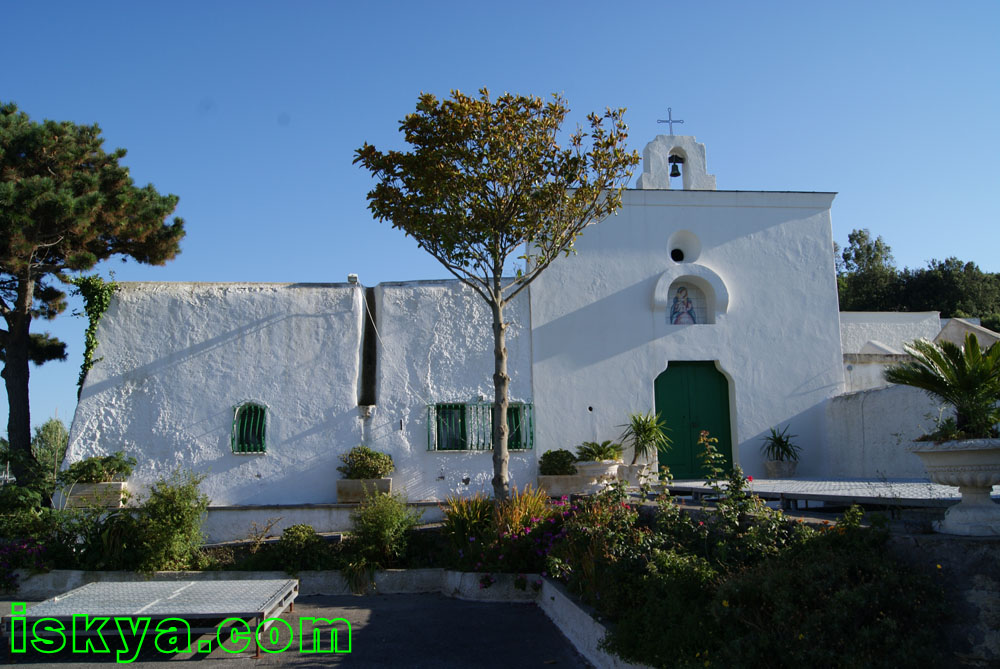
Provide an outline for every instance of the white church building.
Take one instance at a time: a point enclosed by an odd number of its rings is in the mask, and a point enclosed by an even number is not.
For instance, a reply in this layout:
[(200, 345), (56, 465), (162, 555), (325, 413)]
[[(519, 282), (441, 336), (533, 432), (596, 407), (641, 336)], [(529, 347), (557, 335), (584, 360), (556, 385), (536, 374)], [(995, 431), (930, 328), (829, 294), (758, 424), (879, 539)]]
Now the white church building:
[[(695, 447), (700, 430), (709, 430), (728, 459), (757, 477), (763, 474), (760, 440), (773, 427), (789, 427), (802, 449), (798, 476), (920, 476), (920, 464), (898, 444), (921, 432), (920, 415), (934, 408), (908, 388), (890, 388), (895, 399), (882, 400), (880, 375), (852, 370), (896, 353), (913, 332), (935, 334), (936, 313), (898, 322), (877, 316), (871, 328), (839, 315), (830, 214), (835, 193), (719, 191), (706, 163), (705, 148), (692, 137), (669, 135), (648, 143), (636, 188), (625, 191), (619, 214), (588, 227), (576, 243), (577, 254), (557, 260), (507, 309), (510, 388), (515, 426), (509, 470), (513, 485), (534, 484), (539, 456), (549, 449), (573, 449), (584, 441), (617, 439), (629, 412), (657, 410), (666, 418), (674, 448), (663, 459), (677, 479), (698, 478)], [(179, 466), (207, 475), (201, 488), (212, 499), (208, 530), (214, 538), (244, 534), (248, 523), (233, 515), (242, 510), (316, 525), (333, 524), (340, 454), (361, 443), (393, 455), (393, 488), (412, 501), (439, 501), (451, 495), (491, 490), (492, 464), (489, 440), (493, 363), (490, 313), (476, 294), (456, 280), (392, 282), (366, 287), (353, 278), (337, 284), (123, 283), (99, 326), (97, 361), (86, 378), (71, 429), (69, 460), (123, 450), (140, 461), (129, 486), (140, 490)], [(848, 355), (860, 355), (870, 332), (877, 341), (868, 358), (845, 360), (844, 336), (860, 341)], [(886, 400), (896, 414), (870, 416), (860, 437), (857, 426), (865, 410)]]

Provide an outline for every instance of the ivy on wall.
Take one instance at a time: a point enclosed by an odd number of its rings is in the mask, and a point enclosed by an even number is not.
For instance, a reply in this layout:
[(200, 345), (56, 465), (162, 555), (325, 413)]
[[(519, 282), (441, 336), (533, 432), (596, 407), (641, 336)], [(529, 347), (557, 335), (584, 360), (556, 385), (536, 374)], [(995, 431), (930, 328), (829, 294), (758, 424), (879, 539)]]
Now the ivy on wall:
[(75, 286), (73, 293), (84, 297), (84, 310), (89, 320), (89, 324), (85, 333), (85, 349), (78, 382), (78, 398), (82, 391), (82, 387), (88, 372), (91, 368), (100, 358), (94, 360), (93, 355), (97, 345), (97, 339), (96, 334), (99, 322), (110, 305), (111, 298), (119, 285), (112, 280), (106, 282), (98, 274), (75, 277), (69, 281)]

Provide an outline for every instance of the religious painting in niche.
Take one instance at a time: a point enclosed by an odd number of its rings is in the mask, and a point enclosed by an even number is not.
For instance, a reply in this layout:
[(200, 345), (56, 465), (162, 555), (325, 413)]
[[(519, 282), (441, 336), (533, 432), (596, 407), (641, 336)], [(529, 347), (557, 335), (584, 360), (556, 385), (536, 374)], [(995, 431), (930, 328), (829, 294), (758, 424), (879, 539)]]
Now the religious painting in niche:
[(693, 284), (685, 282), (674, 282), (669, 289), (672, 297), (667, 323), (673, 325), (703, 324), (708, 323), (706, 299), (702, 290)]

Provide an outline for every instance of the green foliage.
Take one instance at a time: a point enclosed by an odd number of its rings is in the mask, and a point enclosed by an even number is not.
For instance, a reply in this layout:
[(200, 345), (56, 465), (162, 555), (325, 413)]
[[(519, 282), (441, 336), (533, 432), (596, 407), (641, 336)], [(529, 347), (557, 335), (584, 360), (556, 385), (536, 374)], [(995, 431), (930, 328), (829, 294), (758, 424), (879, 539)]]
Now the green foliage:
[(583, 442), (577, 449), (576, 457), (578, 461), (592, 461), (597, 462), (601, 461), (620, 460), (622, 455), (622, 445), (608, 440), (606, 440), (600, 443), (594, 442)]
[(305, 524), (296, 524), (285, 529), (277, 542), (268, 548), (272, 563), (277, 567), (283, 569), (292, 574), (305, 570), (318, 570), (331, 568), (335, 556), (326, 543), (316, 532), (312, 526)]
[(0, 508), (9, 512), (25, 510), (38, 508), (41, 504), (41, 495), (36, 491), (30, 488), (13, 484), (7, 484), (0, 487)]
[(792, 441), (798, 435), (787, 435), (788, 427), (787, 425), (780, 432), (774, 427), (770, 428), (770, 434), (764, 437), (761, 452), (768, 460), (775, 461), (780, 461), (797, 462), (801, 448)]
[(724, 474), (726, 470), (726, 460), (724, 455), (717, 450), (718, 439), (710, 436), (709, 431), (701, 430), (697, 444), (699, 449), (698, 458), (702, 465), (706, 480), (718, 493), (717, 482)]
[(444, 516), (443, 529), (456, 551), (467, 549), (469, 543), (488, 543), (496, 537), (493, 500), (484, 494), (477, 493), (470, 496), (452, 496), (447, 498), (442, 506)]
[(88, 318), (88, 326), (85, 332), (85, 348), (81, 370), (78, 380), (78, 397), (82, 389), (83, 384), (89, 371), (98, 360), (93, 359), (93, 355), (98, 343), (96, 335), (98, 326), (104, 314), (110, 305), (111, 299), (119, 285), (113, 281), (105, 282), (98, 274), (75, 277), (69, 281), (75, 286), (73, 293), (83, 297), (85, 312)]
[(885, 549), (885, 532), (864, 528), (846, 516), (844, 522), (726, 580), (715, 595), (712, 611), (719, 628), (726, 630), (726, 642), (717, 649), (713, 658), (723, 666), (842, 667), (913, 667), (944, 666), (938, 635), (946, 615), (941, 591), (934, 583), (893, 559)]
[(965, 438), (986, 438), (997, 435), (996, 425), (1000, 418), (997, 402), (1000, 397), (1000, 342), (983, 351), (974, 334), (968, 332), (963, 348), (945, 340), (937, 344), (924, 340), (917, 340), (904, 348), (914, 360), (888, 368), (885, 372), (886, 381), (918, 388), (955, 407), (955, 429)]
[[(548, 103), (537, 97), (505, 94), (493, 99), (484, 87), (477, 99), (452, 90), (451, 99), (440, 101), (430, 94), (421, 94), (415, 111), (400, 122), (400, 130), (411, 150), (381, 152), (367, 143), (355, 152), (355, 160), (380, 181), (367, 197), (373, 216), (405, 232), (488, 304), (492, 314), (496, 416), (493, 437), (495, 498), (503, 500), (509, 493), (506, 412), (509, 382), (503, 308), (560, 255), (572, 253), (574, 241), (587, 225), (604, 219), (621, 207), (621, 193), (639, 159), (637, 153), (627, 151), (627, 130), (622, 109), (589, 115), (589, 130), (578, 129), (569, 136), (569, 148), (562, 149), (556, 141), (568, 110), (565, 101), (557, 95)], [(504, 268), (515, 258), (525, 263), (513, 279), (504, 278)]]
[(539, 459), (539, 473), (542, 475), (572, 475), (578, 473), (574, 464), (578, 458), (570, 451), (565, 449), (557, 449), (544, 452)]
[(376, 451), (364, 445), (360, 445), (339, 456), (344, 465), (337, 467), (337, 471), (341, 472), (345, 479), (377, 479), (387, 477), (394, 469), (394, 464), (391, 455)]
[(205, 476), (178, 469), (165, 478), (154, 483), (147, 498), (142, 503), (135, 516), (139, 530), (140, 557), (137, 561), (139, 570), (148, 571), (187, 568), (195, 557), (204, 539), (200, 529), (210, 499), (197, 488)]
[[(0, 332), (4, 345), (4, 373), (10, 414), (8, 434), (13, 452), (30, 452), (30, 415), (28, 403), (28, 361), (32, 358), (30, 328), (32, 318), (52, 319), (65, 308), (65, 294), (51, 284), (54, 279), (64, 277), (66, 272), (86, 270), (115, 255), (129, 256), (142, 263), (160, 264), (176, 256), (184, 230), (182, 219), (165, 222), (177, 206), (177, 196), (159, 194), (152, 185), (137, 187), (121, 162), (127, 152), (123, 149), (105, 153), (99, 126), (52, 121), (34, 122), (14, 104), (2, 103), (0, 109), (0, 251), (0, 297), (6, 329)], [(28, 472), (19, 464), (14, 476), (27, 478)]]
[(77, 483), (96, 483), (120, 481), (126, 480), (131, 474), (137, 462), (133, 456), (125, 456), (121, 451), (107, 456), (92, 456), (73, 463), (65, 470), (61, 472), (58, 478), (61, 485), (68, 486)]
[(406, 553), (408, 534), (417, 525), (422, 514), (408, 508), (404, 500), (399, 497), (387, 494), (368, 494), (356, 510), (351, 514), (352, 528), (346, 549), (359, 558), (367, 565), (377, 568), (387, 568), (392, 566)]
[(666, 434), (668, 428), (665, 420), (661, 418), (659, 414), (651, 411), (646, 413), (636, 412), (629, 414), (627, 424), (618, 427), (625, 427), (620, 439), (624, 446), (632, 446), (633, 450), (632, 464), (636, 464), (638, 457), (649, 459), (656, 457), (657, 453), (669, 450), (672, 441)]

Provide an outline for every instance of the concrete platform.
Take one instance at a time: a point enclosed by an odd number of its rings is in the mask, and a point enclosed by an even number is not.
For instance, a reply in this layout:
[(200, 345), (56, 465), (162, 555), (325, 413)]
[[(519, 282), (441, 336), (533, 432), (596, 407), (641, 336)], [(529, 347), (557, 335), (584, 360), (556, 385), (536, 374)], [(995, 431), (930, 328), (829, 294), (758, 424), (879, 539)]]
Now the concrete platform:
[[(935, 484), (926, 479), (829, 479), (807, 478), (785, 479), (764, 479), (754, 478), (750, 483), (750, 490), (764, 500), (779, 500), (785, 508), (808, 508), (810, 503), (817, 505), (843, 505), (860, 504), (911, 507), (946, 507), (958, 502), (961, 496), (957, 487)], [(672, 482), (666, 487), (672, 495), (692, 497), (697, 500), (712, 494), (712, 488), (703, 480), (681, 480)], [(1000, 501), (1000, 485), (993, 488), (993, 498)]]

